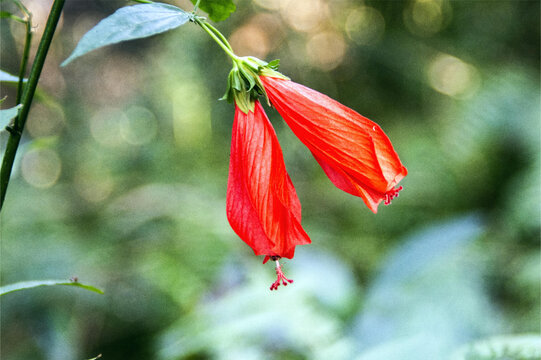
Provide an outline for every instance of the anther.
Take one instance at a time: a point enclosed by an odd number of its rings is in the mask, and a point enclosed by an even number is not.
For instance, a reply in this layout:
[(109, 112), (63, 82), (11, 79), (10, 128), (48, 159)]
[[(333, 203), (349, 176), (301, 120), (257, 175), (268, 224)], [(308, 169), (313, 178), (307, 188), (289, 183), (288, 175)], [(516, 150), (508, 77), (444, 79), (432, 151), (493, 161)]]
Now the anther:
[(404, 188), (401, 186), (395, 189), (392, 189), (386, 193), (385, 194), (384, 204), (387, 205), (389, 205), (393, 199), (399, 196), (399, 192)]
[[(277, 276), (277, 280), (271, 285), (270, 290), (277, 290), (281, 283), (282, 284), (286, 287), (289, 283), (293, 283), (293, 280), (287, 278), (282, 271), (281, 267), (278, 260), (280, 257), (276, 257), (278, 259), (273, 259), (276, 263), (276, 268), (275, 268)], [(272, 257), (270, 258), (276, 258)]]

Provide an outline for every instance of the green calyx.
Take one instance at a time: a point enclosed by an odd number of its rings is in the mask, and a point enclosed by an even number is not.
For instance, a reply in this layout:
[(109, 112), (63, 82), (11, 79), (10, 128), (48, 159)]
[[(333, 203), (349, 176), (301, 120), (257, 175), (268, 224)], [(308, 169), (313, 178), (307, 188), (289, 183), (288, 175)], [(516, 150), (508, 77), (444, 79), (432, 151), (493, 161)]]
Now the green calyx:
[(222, 99), (229, 102), (233, 102), (245, 113), (254, 111), (255, 101), (262, 95), (266, 101), (270, 106), (269, 100), (263, 85), (260, 79), (260, 75), (288, 78), (276, 71), (279, 65), (279, 60), (274, 60), (269, 63), (253, 57), (239, 57), (233, 60), (233, 68), (229, 74), (228, 79), (228, 86), (225, 94)]
[[(274, 60), (268, 63), (257, 58), (253, 57), (240, 57), (234, 54), (232, 47), (220, 31), (206, 21), (206, 19), (195, 15), (195, 8), (191, 21), (199, 25), (224, 51), (231, 59), (233, 63), (233, 67), (228, 76), (228, 86), (225, 94), (221, 99), (229, 102), (233, 102), (246, 114), (255, 109), (255, 101), (261, 96), (263, 96), (270, 107), (270, 102), (260, 78), (261, 75), (286, 79), (289, 79), (277, 71), (279, 64), (279, 60)], [(198, 6), (199, 0), (196, 4)]]

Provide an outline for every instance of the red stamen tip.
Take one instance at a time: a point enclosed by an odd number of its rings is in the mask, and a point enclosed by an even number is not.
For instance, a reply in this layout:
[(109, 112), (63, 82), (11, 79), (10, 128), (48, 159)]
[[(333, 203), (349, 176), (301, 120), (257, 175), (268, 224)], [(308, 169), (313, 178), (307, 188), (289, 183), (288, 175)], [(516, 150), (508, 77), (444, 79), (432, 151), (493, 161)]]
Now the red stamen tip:
[(385, 205), (389, 205), (393, 199), (399, 196), (399, 192), (404, 188), (401, 186), (397, 187), (399, 188), (393, 189), (392, 189), (386, 193), (385, 194), (385, 198), (384, 203)]
[(270, 290), (277, 290), (282, 283), (285, 287), (286, 285), (287, 287), (288, 283), (293, 283), (293, 280), (287, 278), (282, 271), (279, 263), (277, 259), (276, 262), (276, 268), (277, 280), (271, 285)]

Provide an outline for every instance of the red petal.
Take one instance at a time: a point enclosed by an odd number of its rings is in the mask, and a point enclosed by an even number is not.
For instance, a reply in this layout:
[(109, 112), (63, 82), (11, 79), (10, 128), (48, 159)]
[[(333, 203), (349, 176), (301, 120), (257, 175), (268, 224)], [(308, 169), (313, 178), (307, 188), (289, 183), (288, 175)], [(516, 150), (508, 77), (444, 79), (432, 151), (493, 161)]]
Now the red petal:
[(401, 163), (388, 138), (377, 124), (325, 95), (299, 84), (283, 79), (262, 76), (261, 79), (270, 100), (295, 134), (311, 151), (333, 183), (342, 190), (362, 198), (370, 209), (375, 212), (379, 203), (386, 198), (385, 194), (393, 188), (407, 174), (407, 170)]
[(338, 167), (334, 167), (332, 166), (321, 158), (313, 154), (313, 155), (320, 165), (326, 174), (336, 187), (352, 195), (361, 197), (365, 203), (372, 212), (377, 213), (377, 208), (380, 202), (386, 198), (384, 194), (374, 192), (369, 189), (365, 189), (353, 178)]
[(256, 255), (266, 255), (293, 258), (295, 246), (310, 243), (310, 239), (301, 226), (301, 205), (285, 167), (282, 152), (275, 133), (258, 100), (253, 111), (246, 114), (237, 107), (233, 128), (227, 196), (227, 217), (233, 229), (254, 251)]

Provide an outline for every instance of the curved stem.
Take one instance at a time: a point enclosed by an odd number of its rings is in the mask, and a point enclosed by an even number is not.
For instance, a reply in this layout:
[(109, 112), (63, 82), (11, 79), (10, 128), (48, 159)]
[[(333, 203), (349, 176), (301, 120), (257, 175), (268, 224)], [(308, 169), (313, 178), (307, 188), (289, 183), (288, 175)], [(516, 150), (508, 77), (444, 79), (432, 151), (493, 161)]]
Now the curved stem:
[(205, 23), (205, 25), (219, 37), (222, 42), (229, 50), (233, 51), (232, 47), (231, 46), (227, 40), (220, 31), (210, 24), (209, 23)]
[(238, 56), (234, 54), (231, 47), (223, 35), (215, 28), (211, 25), (201, 20), (196, 17), (195, 22), (203, 28), (215, 41), (231, 58), (234, 62), (240, 60)]
[(56, 27), (60, 18), (65, 0), (55, 0), (53, 4), (41, 39), (37, 50), (28, 81), (23, 92), (22, 101), (23, 106), (15, 120), (13, 128), (10, 133), (0, 172), (0, 211), (3, 205), (15, 157), (30, 108), (45, 61)]

